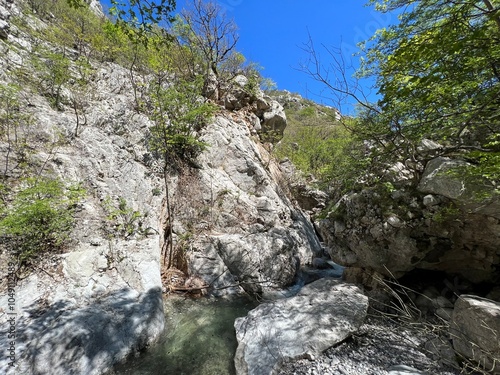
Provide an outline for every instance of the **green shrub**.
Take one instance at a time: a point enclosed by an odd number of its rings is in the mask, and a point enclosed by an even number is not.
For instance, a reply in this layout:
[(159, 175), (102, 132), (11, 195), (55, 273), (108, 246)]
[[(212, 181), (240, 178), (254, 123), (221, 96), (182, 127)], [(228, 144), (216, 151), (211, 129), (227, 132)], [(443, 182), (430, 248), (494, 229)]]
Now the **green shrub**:
[(289, 158), (296, 167), (304, 174), (312, 174), (317, 180), (320, 187), (329, 190), (332, 195), (338, 198), (347, 191), (353, 189), (357, 182), (363, 174), (369, 161), (365, 155), (363, 144), (354, 135), (350, 129), (351, 125), (349, 119), (345, 119), (346, 124), (341, 124), (335, 120), (334, 116), (327, 113), (328, 109), (313, 104), (302, 108), (291, 108), (286, 111), (288, 122), (282, 141), (276, 146), (275, 153), (278, 158)]
[(37, 256), (42, 253), (61, 249), (67, 240), (74, 223), (74, 213), (76, 205), (85, 193), (84, 189), (78, 184), (68, 186), (61, 180), (57, 178), (29, 178), (22, 181), (21, 188), (14, 196), (12, 203), (6, 205), (2, 210), (2, 218), (0, 222), (0, 233), (6, 238), (12, 254), (17, 257), (20, 265), (24, 265)]
[(111, 198), (107, 197), (104, 202), (104, 208), (107, 214), (106, 218), (108, 222), (106, 227), (109, 237), (122, 237), (126, 239), (136, 234), (140, 234), (141, 235), (146, 233), (146, 231), (143, 227), (143, 218), (147, 216), (129, 206), (125, 198), (119, 196), (117, 204), (114, 204)]

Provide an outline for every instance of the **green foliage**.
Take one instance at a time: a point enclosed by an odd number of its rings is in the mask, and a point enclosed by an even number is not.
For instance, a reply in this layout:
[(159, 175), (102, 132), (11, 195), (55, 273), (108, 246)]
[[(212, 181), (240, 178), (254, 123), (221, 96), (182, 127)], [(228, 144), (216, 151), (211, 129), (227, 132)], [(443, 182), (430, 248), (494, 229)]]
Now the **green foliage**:
[(106, 229), (109, 235), (112, 237), (120, 236), (126, 239), (137, 234), (141, 235), (146, 234), (147, 230), (143, 226), (143, 219), (147, 216), (131, 208), (123, 197), (118, 198), (117, 204), (114, 204), (110, 196), (104, 200), (103, 206), (107, 214), (106, 218), (108, 222)]
[(441, 208), (437, 212), (432, 215), (432, 220), (438, 223), (443, 223), (448, 222), (456, 218), (461, 216), (461, 212), (459, 208), (457, 207), (452, 203), (448, 204), (448, 205)]
[(67, 185), (58, 178), (27, 178), (21, 182), (21, 188), (14, 196), (12, 203), (4, 202), (0, 224), (0, 233), (7, 239), (13, 253), (18, 259), (20, 265), (26, 264), (38, 255), (48, 251), (60, 250), (67, 240), (74, 223), (74, 213), (76, 205), (86, 192), (79, 184)]
[(27, 4), (29, 10), (30, 10), (41, 17), (43, 17), (49, 14), (51, 10), (51, 7), (54, 5), (53, 2), (45, 0), (26, 0), (25, 4)]
[(179, 81), (167, 87), (160, 84), (153, 85), (151, 91), (152, 105), (150, 116), (155, 124), (150, 130), (151, 134), (149, 146), (152, 151), (160, 155), (165, 163), (165, 168), (179, 168), (183, 162), (194, 165), (195, 157), (208, 146), (197, 138), (197, 133), (215, 113), (217, 108), (200, 97), (203, 84), (202, 77), (192, 81)]
[(48, 97), (52, 106), (57, 109), (61, 109), (62, 99), (61, 95), (64, 85), (68, 83), (72, 77), (71, 69), (71, 62), (66, 55), (65, 50), (62, 52), (55, 52), (46, 50), (42, 52), (40, 57), (36, 56), (32, 56), (32, 64), (39, 73), (37, 85), (42, 94)]
[[(442, 154), (475, 159), (480, 166), (470, 172), (481, 174), (488, 178), (498, 176), (497, 152), (491, 139), (499, 136), (500, 121), (500, 20), (497, 14), (488, 10), (489, 1), (484, 1), (479, 6), (477, 1), (452, 2), (443, 0), (431, 0), (411, 1), (389, 0), (381, 2), (374, 1), (382, 11), (405, 7), (399, 23), (386, 29), (381, 30), (365, 45), (366, 56), (360, 76), (373, 76), (382, 98), (377, 107), (362, 114), (364, 125), (362, 129), (366, 137), (378, 143), (389, 160), (425, 161), (426, 156), (418, 153), (417, 146), (423, 138), (431, 139), (443, 145)], [(467, 155), (472, 149), (477, 151)]]
[(237, 74), (241, 74), (247, 77), (248, 81), (244, 88), (250, 95), (255, 97), (260, 90), (270, 91), (276, 88), (276, 83), (269, 78), (262, 77), (261, 71), (264, 69), (259, 65), (252, 62), (247, 62), (244, 56), (236, 52), (235, 55), (241, 55), (241, 60), (238, 61), (232, 69), (225, 69), (226, 73), (230, 78), (230, 79), (234, 78)]
[(308, 118), (317, 116), (317, 111), (315, 106), (307, 106), (300, 110), (298, 114), (298, 117), (302, 119), (303, 118)]
[(97, 57), (93, 43), (99, 36), (102, 32), (105, 21), (91, 10), (86, 3), (78, 7), (72, 7), (63, 0), (56, 0), (51, 11), (54, 14), (54, 18), (47, 29), (43, 30), (43, 38), (56, 45), (65, 47), (75, 49), (79, 56), (84, 56), (88, 59)]
[(288, 157), (297, 168), (305, 174), (312, 174), (318, 181), (321, 188), (328, 188), (334, 196), (339, 197), (347, 190), (352, 189), (361, 176), (367, 165), (369, 159), (363, 154), (364, 148), (362, 142), (356, 138), (348, 128), (335, 120), (334, 114), (327, 112), (331, 110), (314, 105), (309, 105), (302, 108), (291, 108), (286, 111), (288, 122), (282, 141), (276, 146), (275, 153), (280, 158)]

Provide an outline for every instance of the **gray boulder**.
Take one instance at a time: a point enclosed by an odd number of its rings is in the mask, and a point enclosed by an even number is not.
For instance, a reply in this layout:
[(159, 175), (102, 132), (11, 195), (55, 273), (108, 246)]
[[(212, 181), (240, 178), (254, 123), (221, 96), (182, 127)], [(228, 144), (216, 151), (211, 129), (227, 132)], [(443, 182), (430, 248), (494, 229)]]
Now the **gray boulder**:
[(269, 103), (270, 107), (263, 113), (262, 118), (262, 125), (261, 134), (263, 134), (265, 139), (273, 143), (278, 141), (283, 137), (283, 133), (287, 125), (287, 121), (285, 112), (283, 106), (276, 101), (272, 99)]
[(450, 332), (453, 342), (453, 346), (457, 353), (479, 365), (489, 373), (494, 374), (500, 374), (500, 302), (497, 302), (483, 298), (471, 295), (463, 295), (456, 301), (451, 321)]
[(301, 358), (308, 358), (312, 359), (328, 348), (340, 342), (359, 329), (365, 318), (368, 306), (368, 298), (354, 285), (342, 283), (335, 279), (321, 279), (302, 288), (296, 296), (261, 305), (250, 312), (246, 317), (237, 319), (235, 323), (238, 346), (235, 357), (235, 363), (237, 374), (264, 375), (276, 373), (283, 361)]
[(101, 3), (97, 0), (86, 0), (86, 1), (89, 5), (90, 9), (96, 14), (103, 17), (105, 16), (104, 13)]
[(8, 21), (11, 16), (11, 14), (7, 8), (6, 9), (7, 4), (2, 4), (2, 2), (0, 2), (0, 38), (7, 39), (9, 35), (10, 31), (10, 25)]
[(498, 243), (500, 236), (500, 210), (497, 194), (448, 171), (464, 163), (442, 158), (437, 158), (429, 162), (417, 190), (405, 186), (390, 192), (381, 188), (372, 188), (349, 194), (340, 199), (325, 219), (319, 220), (316, 224), (326, 244), (332, 260), (344, 266), (365, 268), (389, 276), (400, 277), (414, 269), (436, 270), (460, 276), (474, 283), (485, 282), (497, 283), (500, 278)]
[(438, 157), (428, 162), (423, 175), (418, 186), (418, 190), (423, 193), (432, 194), (446, 197), (454, 201), (460, 207), (470, 212), (491, 216), (500, 219), (500, 199), (495, 192), (495, 187), (484, 183), (476, 179), (473, 181), (467, 178), (463, 178), (463, 174), (452, 173), (455, 168), (468, 166), (469, 164), (463, 161), (442, 157)]
[(0, 38), (7, 39), (9, 34), (10, 27), (9, 23), (5, 21), (0, 19)]

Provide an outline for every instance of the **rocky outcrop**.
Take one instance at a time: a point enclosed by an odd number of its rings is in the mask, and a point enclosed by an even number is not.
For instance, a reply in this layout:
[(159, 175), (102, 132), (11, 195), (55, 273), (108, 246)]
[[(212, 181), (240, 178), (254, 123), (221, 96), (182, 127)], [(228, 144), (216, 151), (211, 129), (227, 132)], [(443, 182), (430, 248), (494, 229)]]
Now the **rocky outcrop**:
[(89, 6), (92, 11), (98, 15), (104, 17), (104, 14), (102, 6), (99, 0), (85, 0)]
[(202, 131), (201, 139), (211, 146), (199, 157), (200, 169), (189, 176), (181, 177), (181, 184), (186, 187), (177, 191), (176, 204), (186, 209), (179, 210), (177, 218), (179, 222), (178, 235), (189, 232), (196, 234), (186, 253), (190, 272), (201, 275), (217, 290), (226, 292), (231, 291), (230, 285), (241, 286), (250, 293), (259, 293), (266, 289), (281, 288), (292, 283), (299, 265), (308, 264), (322, 250), (311, 223), (299, 210), (295, 209), (286, 196), (280, 190), (272, 171), (279, 172), (267, 151), (252, 141), (248, 123), (243, 112), (219, 117)]
[[(231, 87), (225, 89), (221, 103), (226, 109), (233, 111), (247, 108), (255, 116), (250, 119), (251, 124), (256, 133), (260, 134), (264, 141), (274, 143), (279, 141), (282, 137), (287, 124), (286, 116), (283, 106), (275, 100), (263, 93), (259, 88), (253, 87), (249, 87), (249, 79), (242, 75), (238, 75), (233, 79)], [(215, 92), (214, 83), (212, 83), (205, 89), (209, 93)]]
[(307, 181), (287, 157), (279, 162), (279, 168), (285, 179), (285, 185), (289, 191), (294, 203), (307, 212), (312, 214), (320, 212), (326, 205), (329, 196), (326, 193), (311, 186), (314, 181)]
[(326, 218), (317, 224), (333, 260), (341, 265), (370, 269), (385, 275), (399, 277), (414, 269), (437, 270), (460, 276), (472, 282), (497, 282), (500, 278), (499, 268), (500, 256), (497, 245), (500, 238), (500, 222), (498, 218), (497, 195), (490, 189), (486, 195), (484, 189), (453, 173), (447, 173), (451, 167), (461, 163), (442, 158), (437, 158), (429, 162), (424, 172), (417, 191), (408, 187), (389, 189), (382, 188), (365, 190), (347, 195), (340, 200)]
[(235, 323), (238, 346), (235, 357), (235, 363), (237, 374), (264, 375), (276, 373), (283, 361), (301, 358), (308, 358), (312, 359), (328, 348), (342, 341), (357, 330), (365, 320), (368, 304), (368, 298), (354, 285), (341, 283), (334, 279), (322, 279), (304, 287), (296, 296), (271, 303), (263, 304), (251, 311), (246, 317), (237, 319)]
[(456, 302), (452, 316), (450, 332), (453, 342), (453, 346), (457, 353), (461, 355), (468, 360), (480, 365), (487, 373), (496, 374), (500, 374), (500, 303), (490, 300), (470, 295), (462, 295)]
[[(31, 274), (18, 281), (15, 287), (16, 308), (14, 317), (17, 332), (16, 351), (16, 369), (9, 366), (10, 358), (0, 356), (0, 372), (7, 374), (99, 374), (111, 368), (113, 364), (153, 343), (164, 329), (164, 323), (160, 271), (160, 217), (162, 210), (163, 181), (142, 162), (145, 151), (144, 134), (150, 124), (148, 120), (135, 112), (131, 86), (125, 69), (113, 64), (99, 66), (91, 78), (86, 92), (85, 119), (76, 132), (77, 121), (72, 110), (63, 104), (59, 110), (52, 108), (47, 100), (26, 88), (22, 98), (29, 98), (29, 106), (22, 99), (18, 105), (37, 124), (27, 134), (33, 165), (43, 166), (43, 172), (67, 181), (78, 182), (86, 189), (86, 195), (77, 209), (76, 224), (64, 253), (46, 254), (38, 260)], [(127, 209), (141, 214), (132, 225), (132, 233), (125, 237), (120, 234), (119, 228), (127, 218), (119, 215), (114, 219), (108, 219), (107, 208), (118, 209), (121, 200)], [(30, 50), (21, 33), (6, 59), (17, 54), (21, 60)], [(6, 331), (12, 316), (0, 310), (0, 330)], [(7, 251), (0, 251), (1, 274), (7, 274)], [(8, 302), (2, 284), (0, 306), (3, 310)], [(1, 142), (0, 149), (2, 164), (5, 160), (6, 144)], [(5, 70), (1, 80), (10, 80), (9, 70)], [(2, 334), (1, 345), (7, 347), (6, 336)], [(9, 65), (9, 60), (2, 60), (2, 65)]]
[[(53, 155), (38, 154), (42, 160), (50, 159), (46, 166), (67, 180), (81, 181), (87, 189), (87, 196), (81, 207), (69, 252), (43, 260), (40, 268), (45, 272), (37, 272), (16, 285), (18, 341), (17, 354), (19, 368), (26, 369), (23, 373), (84, 374), (99, 374), (128, 355), (152, 343), (163, 330), (164, 320), (161, 291), (159, 237), (153, 230), (146, 236), (137, 234), (129, 238), (111, 237), (102, 229), (108, 225), (115, 225), (106, 221), (103, 203), (108, 197), (117, 206), (119, 197), (143, 215), (148, 214), (143, 223), (145, 228), (158, 228), (162, 199), (152, 194), (154, 189), (161, 189), (161, 184), (154, 176), (146, 177), (148, 169), (136, 160), (141, 153), (141, 122), (125, 121), (121, 124), (112, 109), (123, 108), (124, 121), (130, 113), (128, 98), (117, 93), (109, 96), (105, 90), (118, 83), (110, 80), (119, 69), (115, 66), (113, 75), (103, 68), (99, 80), (101, 100), (88, 115), (89, 123), (72, 143), (61, 148)], [(72, 133), (75, 121), (71, 116), (51, 110), (42, 100), (32, 97), (33, 110), (37, 112), (41, 131), (46, 137), (54, 129), (42, 127), (57, 124), (59, 131)], [(10, 374), (3, 357), (0, 363), (1, 373)], [(124, 136), (115, 135), (114, 126), (123, 126)], [(5, 328), (7, 317), (4, 313), (0, 320)], [(5, 297), (1, 305), (6, 307)]]

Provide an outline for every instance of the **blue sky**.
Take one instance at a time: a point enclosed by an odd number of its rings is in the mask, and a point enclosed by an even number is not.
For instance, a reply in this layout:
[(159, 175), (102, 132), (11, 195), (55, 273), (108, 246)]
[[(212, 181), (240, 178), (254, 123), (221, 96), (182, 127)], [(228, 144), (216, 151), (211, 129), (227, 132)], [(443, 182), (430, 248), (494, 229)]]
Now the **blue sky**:
[[(308, 39), (308, 32), (320, 51), (321, 45), (338, 46), (342, 43), (345, 58), (349, 60), (355, 51), (357, 43), (370, 37), (377, 29), (397, 21), (396, 16), (378, 13), (371, 7), (364, 6), (368, 0), (311, 0), (307, 1), (291, 0), (217, 0), (218, 4), (225, 9), (228, 17), (233, 18), (238, 26), (240, 37), (237, 48), (246, 58), (259, 64), (264, 68), (262, 74), (276, 82), (279, 89), (285, 89), (315, 101), (336, 106), (335, 102), (329, 102), (329, 93), (324, 90), (324, 86), (313, 81), (305, 74), (297, 70), (300, 64), (307, 59), (307, 54), (300, 48)], [(187, 0), (177, 0), (178, 11), (185, 6)], [(346, 105), (343, 111), (349, 111), (349, 105)], [(370, 84), (366, 83), (368, 93)], [(369, 97), (375, 99), (374, 93)]]

